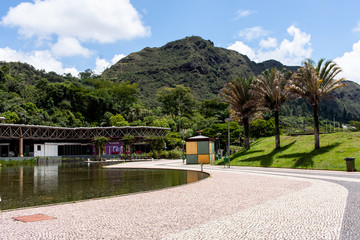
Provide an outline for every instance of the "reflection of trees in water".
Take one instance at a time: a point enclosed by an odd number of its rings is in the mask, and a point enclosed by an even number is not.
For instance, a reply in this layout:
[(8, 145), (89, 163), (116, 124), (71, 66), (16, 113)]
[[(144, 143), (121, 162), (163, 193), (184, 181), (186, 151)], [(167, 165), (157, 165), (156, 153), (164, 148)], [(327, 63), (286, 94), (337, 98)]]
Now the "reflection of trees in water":
[(118, 195), (164, 188), (188, 183), (202, 178), (205, 173), (193, 172), (178, 170), (152, 169), (104, 169), (102, 164), (92, 164), (88, 167), (86, 163), (80, 163), (76, 162), (72, 163), (55, 163), (39, 165), (32, 167), (27, 166), (21, 167), (9, 167), (0, 169), (0, 184), (1, 182), (0, 195), (2, 198), (1, 205), (1, 209), (7, 209), (40, 205), (62, 202), (68, 202), (86, 199), (101, 197)]

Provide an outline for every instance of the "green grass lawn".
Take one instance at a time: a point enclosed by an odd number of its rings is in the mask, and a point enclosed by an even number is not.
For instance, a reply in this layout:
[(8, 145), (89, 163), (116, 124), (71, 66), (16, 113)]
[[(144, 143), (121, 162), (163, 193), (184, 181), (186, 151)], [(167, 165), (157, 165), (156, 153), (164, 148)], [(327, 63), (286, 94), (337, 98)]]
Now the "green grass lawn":
[[(342, 170), (346, 170), (346, 162), (344, 159), (347, 157), (355, 157), (355, 167), (360, 168), (360, 132), (338, 132), (340, 133), (324, 134), (320, 135), (320, 150), (314, 150), (314, 135), (302, 136), (281, 136), (281, 148), (277, 150), (275, 148), (275, 138), (273, 137), (261, 138), (251, 144), (251, 149), (247, 151), (243, 150), (236, 153), (231, 156), (231, 165), (243, 166), (266, 167), (297, 168), (320, 169)], [(223, 164), (223, 160), (219, 160), (214, 164)]]

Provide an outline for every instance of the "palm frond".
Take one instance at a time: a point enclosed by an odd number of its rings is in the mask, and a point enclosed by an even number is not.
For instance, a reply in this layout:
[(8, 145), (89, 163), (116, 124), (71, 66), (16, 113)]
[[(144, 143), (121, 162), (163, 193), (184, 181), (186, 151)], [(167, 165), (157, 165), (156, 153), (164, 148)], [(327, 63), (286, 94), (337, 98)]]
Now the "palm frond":
[(220, 96), (222, 97), (223, 101), (229, 104), (232, 116), (238, 119), (246, 118), (250, 118), (257, 110), (259, 102), (254, 95), (249, 92), (250, 88), (252, 84), (254, 78), (250, 77), (251, 78), (243, 78), (239, 77), (234, 79), (230, 82), (226, 84), (224, 88), (220, 92)]

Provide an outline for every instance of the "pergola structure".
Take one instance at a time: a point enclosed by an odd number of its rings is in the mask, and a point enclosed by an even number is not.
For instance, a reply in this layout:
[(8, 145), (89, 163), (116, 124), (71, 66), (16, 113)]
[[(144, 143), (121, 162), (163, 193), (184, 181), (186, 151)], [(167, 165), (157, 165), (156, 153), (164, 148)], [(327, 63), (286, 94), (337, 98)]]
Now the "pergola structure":
[(169, 128), (138, 126), (114, 127), (91, 127), (69, 128), (46, 126), (27, 125), (15, 124), (0, 124), (0, 140), (10, 140), (19, 139), (19, 155), (23, 157), (23, 140), (25, 139), (49, 141), (60, 141), (67, 140), (74, 141), (79, 140), (83, 141), (86, 140), (91, 141), (94, 137), (103, 136), (112, 139), (122, 139), (126, 135), (131, 135), (136, 138), (141, 139), (150, 136), (165, 136), (170, 129)]

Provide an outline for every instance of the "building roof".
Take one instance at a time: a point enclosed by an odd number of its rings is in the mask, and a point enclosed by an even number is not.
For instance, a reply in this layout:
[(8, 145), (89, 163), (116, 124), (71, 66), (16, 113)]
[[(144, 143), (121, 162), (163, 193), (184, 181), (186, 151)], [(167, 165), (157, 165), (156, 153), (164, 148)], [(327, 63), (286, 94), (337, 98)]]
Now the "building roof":
[(206, 136), (200, 135), (192, 137), (186, 139), (187, 142), (200, 141), (214, 141), (214, 139)]
[(132, 135), (135, 137), (158, 136), (165, 136), (170, 129), (169, 128), (153, 127), (144, 126), (108, 127), (91, 127), (69, 128), (58, 127), (48, 126), (26, 125), (20, 124), (0, 124), (0, 139), (17, 139), (21, 138), (26, 139), (58, 140), (81, 140), (92, 139), (95, 137), (102, 136), (110, 138), (121, 138), (126, 135)]

